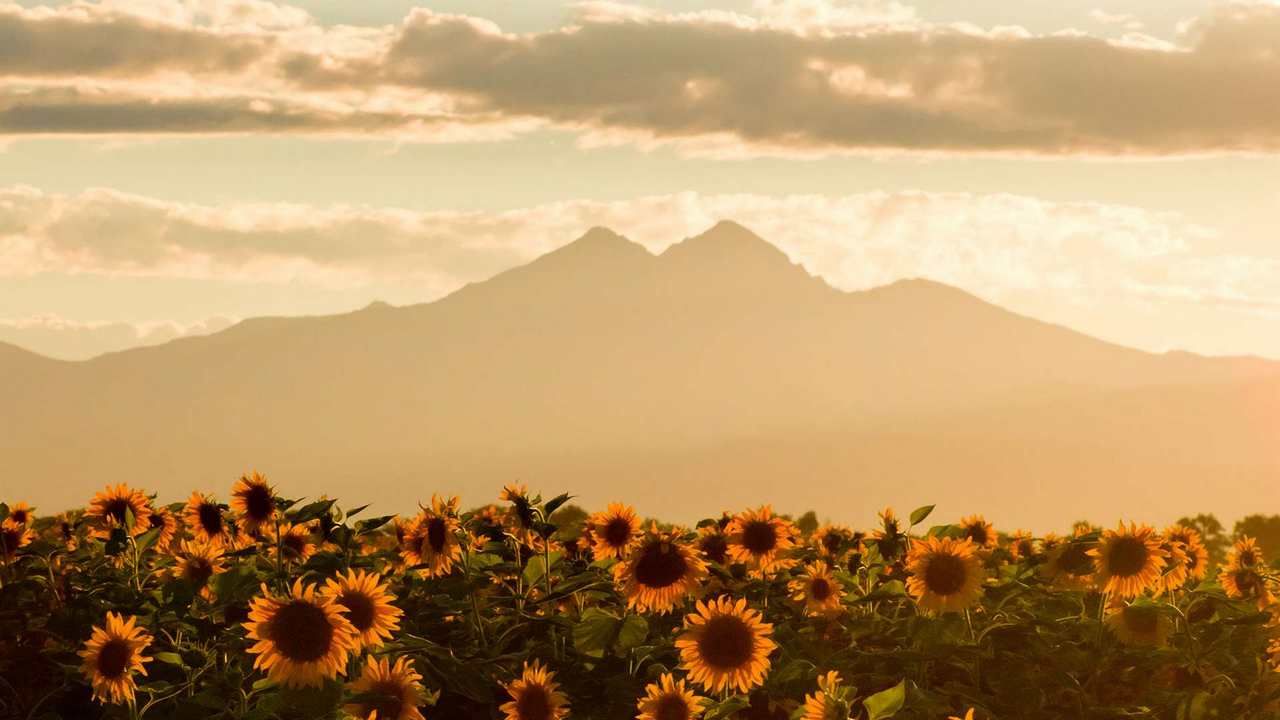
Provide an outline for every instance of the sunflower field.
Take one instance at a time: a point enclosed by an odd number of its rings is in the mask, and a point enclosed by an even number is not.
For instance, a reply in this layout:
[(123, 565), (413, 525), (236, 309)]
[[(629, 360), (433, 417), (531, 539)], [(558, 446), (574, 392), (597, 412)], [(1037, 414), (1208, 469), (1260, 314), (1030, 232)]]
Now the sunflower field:
[(278, 718), (477, 719), (804, 720), (1116, 718), (1280, 718), (1280, 624), (1273, 603), (1280, 575), (1249, 537), (1239, 537), (1225, 557), (1212, 559), (1198, 531), (1182, 524), (1161, 531), (1128, 522), (1101, 529), (1082, 523), (1060, 536), (1000, 531), (975, 514), (952, 524), (930, 524), (931, 506), (900, 517), (885, 509), (873, 528), (809, 527), (760, 507), (704, 520), (691, 529), (639, 518), (631, 507), (615, 503), (591, 515), (575, 509), (564, 494), (547, 501), (519, 486), (507, 487), (495, 504), (463, 511), (458, 499), (435, 497), (412, 517), (373, 517), (329, 499), (291, 501), (255, 472), (236, 481), (226, 502), (197, 491), (184, 503), (162, 506), (143, 491), (119, 484), (100, 491), (83, 508), (52, 517), (22, 503), (0, 504), (0, 718)]

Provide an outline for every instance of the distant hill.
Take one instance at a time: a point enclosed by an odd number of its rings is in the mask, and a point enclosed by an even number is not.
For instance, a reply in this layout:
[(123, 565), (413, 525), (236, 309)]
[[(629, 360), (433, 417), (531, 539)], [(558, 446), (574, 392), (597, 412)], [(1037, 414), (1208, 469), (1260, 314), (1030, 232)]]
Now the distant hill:
[(28, 499), (47, 511), (80, 504), (106, 482), (131, 482), (176, 500), (195, 486), (224, 494), (238, 473), (257, 467), (293, 495), (326, 493), (401, 511), (437, 490), (462, 494), (469, 505), (490, 500), (503, 483), (520, 480), (549, 493), (572, 491), (585, 506), (622, 498), (653, 514), (684, 520), (762, 502), (858, 524), (867, 524), (881, 506), (939, 503), (943, 518), (975, 510), (1052, 529), (1085, 515), (1110, 521), (1122, 511), (1163, 523), (1183, 513), (1213, 511), (1227, 517), (1273, 509), (1280, 496), (1280, 364), (1255, 359), (1143, 353), (1012, 313), (949, 286), (911, 279), (865, 292), (844, 293), (811, 276), (768, 242), (726, 221), (657, 255), (602, 228), (534, 261), (428, 304), (395, 308), (381, 303), (341, 316), (249, 319), (219, 333), (72, 362), (53, 361), (0, 345), (0, 450), (7, 476), (0, 497)]

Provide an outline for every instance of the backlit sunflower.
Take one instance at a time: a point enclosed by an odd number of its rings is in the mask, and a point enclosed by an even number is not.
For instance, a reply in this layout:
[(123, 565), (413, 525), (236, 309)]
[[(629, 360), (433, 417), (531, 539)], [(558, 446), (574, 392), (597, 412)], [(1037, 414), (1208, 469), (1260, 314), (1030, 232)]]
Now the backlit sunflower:
[(265, 477), (255, 471), (250, 474), (241, 476), (232, 489), (230, 507), (239, 514), (243, 530), (250, 535), (255, 535), (259, 529), (275, 517), (276, 510), (274, 489), (269, 485)]
[(819, 689), (816, 693), (806, 696), (801, 720), (848, 720), (851, 714), (851, 707), (841, 690), (841, 678), (837, 671), (829, 671), (817, 679)]
[(1053, 534), (1045, 535), (1043, 546), (1046, 553), (1046, 561), (1040, 568), (1040, 574), (1057, 588), (1071, 590), (1088, 590), (1095, 586), (1094, 564), (1089, 554), (1094, 543), (1068, 538), (1060, 538)]
[(801, 603), (807, 615), (814, 616), (827, 616), (842, 611), (841, 600), (844, 594), (843, 588), (824, 561), (818, 561), (807, 566), (803, 574), (789, 583), (789, 590), (794, 601)]
[(419, 709), (426, 700), (421, 680), (422, 676), (414, 670), (408, 657), (398, 657), (393, 665), (386, 657), (376, 659), (370, 655), (366, 660), (362, 675), (348, 686), (350, 693), (361, 697), (361, 701), (343, 706), (346, 713), (361, 720), (425, 720)]
[(1209, 555), (1207, 549), (1204, 545), (1200, 533), (1194, 529), (1181, 525), (1175, 525), (1165, 530), (1165, 536), (1170, 540), (1182, 544), (1187, 557), (1186, 565), (1188, 580), (1199, 582), (1207, 576), (1208, 571)]
[(687, 688), (685, 679), (676, 680), (671, 673), (663, 673), (657, 682), (646, 685), (645, 694), (637, 703), (638, 713), (635, 720), (694, 720), (702, 715), (709, 700), (694, 693), (692, 689)]
[(908, 590), (923, 610), (934, 613), (959, 612), (975, 604), (981, 596), (984, 577), (982, 560), (978, 556), (975, 544), (968, 538), (963, 539), (928, 537), (914, 543), (907, 558), (907, 571), (911, 574), (906, 583)]
[(610, 503), (605, 511), (598, 512), (590, 516), (587, 527), (591, 534), (594, 554), (597, 559), (610, 558), (620, 559), (625, 556), (631, 545), (637, 538), (640, 532), (640, 524), (633, 507), (620, 503)]
[(701, 556), (708, 561), (723, 565), (726, 561), (728, 548), (728, 538), (720, 524), (712, 524), (699, 527), (696, 544)]
[(1235, 567), (1227, 566), (1220, 571), (1218, 579), (1226, 594), (1229, 598), (1249, 601), (1254, 603), (1259, 610), (1267, 608), (1275, 601), (1268, 587), (1265, 580), (1255, 567)]
[(848, 528), (837, 525), (823, 525), (812, 535), (812, 541), (821, 556), (837, 560), (853, 543), (854, 533)]
[(132, 673), (147, 674), (144, 665), (152, 659), (142, 654), (151, 641), (151, 636), (136, 624), (135, 618), (107, 612), (104, 627), (94, 626), (90, 638), (78, 654), (82, 659), (82, 672), (93, 688), (93, 696), (100, 702), (118, 704), (133, 704), (136, 686)]
[(169, 549), (176, 536), (178, 528), (177, 521), (172, 512), (164, 507), (154, 508), (149, 519), (150, 530), (160, 530), (152, 547), (158, 552), (163, 553)]
[(442, 577), (451, 573), (454, 567), (462, 559), (462, 546), (458, 538), (459, 524), (456, 515), (458, 498), (444, 499), (433, 495), (430, 509), (423, 509), (417, 517), (405, 526), (399, 552), (407, 566), (418, 568), (425, 577)]
[(275, 597), (263, 584), (262, 594), (251, 602), (248, 622), (244, 623), (250, 640), (256, 641), (248, 650), (255, 658), (254, 667), (266, 672), (270, 680), (286, 687), (315, 687), (344, 673), (348, 655), (355, 650), (357, 643), (356, 630), (343, 614), (343, 608), (330, 597), (317, 594), (315, 585), (304, 585), (300, 579), (295, 581), (287, 597)]
[(1241, 536), (1234, 544), (1228, 555), (1227, 566), (1237, 568), (1251, 568), (1263, 563), (1264, 559), (1262, 552), (1254, 538), (1247, 536)]
[(1008, 537), (1008, 550), (1013, 561), (1016, 562), (1032, 558), (1037, 554), (1037, 546), (1036, 541), (1029, 531), (1023, 530), (1018, 530)]
[(33, 508), (25, 502), (18, 502), (9, 509), (9, 514), (7, 519), (11, 519), (17, 524), (29, 526), (33, 524), (35, 517)]
[(902, 531), (901, 524), (892, 508), (887, 507), (879, 512), (880, 528), (873, 532), (872, 536), (882, 557), (892, 561), (904, 552), (907, 546), (907, 535)]
[(196, 541), (234, 548), (234, 539), (231, 526), (224, 515), (223, 507), (212, 498), (197, 491), (192, 493), (185, 506), (183, 513), (186, 527)]
[(177, 563), (173, 571), (173, 576), (186, 582), (203, 597), (212, 600), (214, 595), (210, 580), (226, 570), (222, 546), (197, 541), (193, 542), (183, 541), (180, 545)]
[(11, 518), (6, 518), (0, 525), (0, 560), (6, 563), (12, 562), (20, 549), (30, 544), (34, 537), (34, 531), (25, 525), (17, 523)]
[(310, 531), (304, 524), (283, 524), (273, 528), (273, 532), (268, 537), (269, 548), (272, 556), (285, 562), (294, 563), (304, 563), (314, 555), (317, 550)]
[(745, 693), (762, 684), (771, 666), (769, 656), (777, 646), (772, 639), (772, 625), (763, 622), (761, 613), (748, 607), (745, 599), (732, 600), (726, 596), (708, 602), (698, 601), (695, 611), (684, 618), (685, 631), (674, 642), (681, 655), (681, 667), (687, 671), (691, 680), (712, 693), (730, 689), (740, 693)]
[(555, 673), (548, 670), (536, 660), (532, 663), (525, 663), (521, 677), (505, 685), (505, 689), (512, 699), (499, 707), (505, 715), (505, 720), (558, 720), (566, 716), (570, 709), (567, 697), (558, 690), (558, 684), (554, 680)]
[(972, 515), (961, 518), (959, 526), (963, 537), (970, 539), (978, 550), (984, 551), (996, 547), (998, 536), (991, 523), (987, 522), (982, 515)]
[(679, 531), (660, 532), (655, 524), (642, 538), (636, 541), (630, 554), (614, 567), (615, 580), (626, 598), (628, 606), (642, 612), (648, 611), (665, 613), (684, 603), (687, 596), (696, 590), (707, 576), (707, 566), (693, 548), (683, 542)]
[(534, 529), (535, 517), (533, 503), (524, 484), (512, 484), (504, 487), (499, 496), (499, 500), (511, 503), (503, 515), (503, 523), (505, 530), (513, 536), (520, 543), (527, 545), (536, 550), (541, 551), (542, 539)]
[(376, 574), (360, 570), (348, 570), (346, 574), (327, 580), (323, 593), (335, 600), (356, 631), (356, 650), (379, 647), (399, 629), (399, 620), (404, 612), (392, 604), (396, 597), (389, 591), (389, 584), (380, 581), (380, 577)]
[(1167, 552), (1161, 547), (1161, 540), (1151, 527), (1145, 525), (1139, 526), (1131, 523), (1127, 528), (1122, 522), (1116, 530), (1105, 530), (1098, 546), (1089, 551), (1089, 555), (1093, 558), (1097, 582), (1102, 591), (1120, 598), (1133, 598), (1157, 586), (1166, 563)]
[[(85, 513), (93, 529), (91, 533), (93, 537), (105, 540), (109, 538), (113, 529), (121, 526), (130, 535), (135, 536), (143, 534), (151, 527), (149, 521), (152, 510), (146, 496), (124, 484), (108, 486), (93, 497)], [(125, 527), (129, 514), (133, 517), (132, 525)]]
[(1156, 588), (1157, 593), (1162, 592), (1171, 592), (1181, 589), (1188, 580), (1188, 554), (1183, 544), (1161, 536), (1161, 549), (1166, 552), (1166, 564)]
[(797, 532), (793, 524), (785, 519), (774, 515), (770, 506), (765, 505), (755, 510), (745, 511), (735, 516), (726, 529), (728, 540), (727, 556), (731, 561), (744, 564), (759, 574), (765, 574), (792, 566), (796, 561), (786, 558), (786, 554), (794, 547)]
[(1132, 646), (1159, 647), (1166, 645), (1173, 628), (1172, 621), (1158, 606), (1146, 603), (1133, 604), (1113, 603), (1105, 618), (1105, 624), (1122, 643)]

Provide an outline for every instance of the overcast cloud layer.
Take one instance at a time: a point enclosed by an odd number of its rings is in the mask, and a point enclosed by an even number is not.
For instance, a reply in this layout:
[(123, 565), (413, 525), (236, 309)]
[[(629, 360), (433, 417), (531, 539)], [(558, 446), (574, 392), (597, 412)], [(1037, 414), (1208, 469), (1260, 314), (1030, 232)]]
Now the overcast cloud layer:
[(614, 3), (586, 3), (570, 28), (516, 36), (485, 20), (414, 9), (398, 26), (324, 27), (296, 8), (257, 1), (167, 3), (140, 1), (29, 9), (0, 3), (0, 132), (7, 135), (214, 133), (373, 134), (424, 141), (504, 138), (545, 124), (580, 129), (585, 142), (676, 142), (690, 149), (735, 155), (827, 151), (1153, 155), (1277, 151), (1280, 137), (1280, 4), (1232, 2), (1186, 23), (1179, 36), (1162, 40), (1133, 31), (1109, 40), (1075, 31), (1036, 36), (1022, 29), (924, 24), (905, 7), (881, 3), (879, 12), (832, 14), (797, 12), (795, 3), (762, 3), (756, 15), (722, 12), (663, 14)]

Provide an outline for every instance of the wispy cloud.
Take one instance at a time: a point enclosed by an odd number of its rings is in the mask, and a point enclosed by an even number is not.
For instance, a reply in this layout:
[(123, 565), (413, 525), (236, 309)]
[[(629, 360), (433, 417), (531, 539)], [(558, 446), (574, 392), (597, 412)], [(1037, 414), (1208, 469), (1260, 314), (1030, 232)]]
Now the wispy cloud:
[(112, 322), (78, 322), (50, 314), (0, 320), (0, 342), (10, 343), (50, 357), (67, 360), (82, 360), (106, 353), (135, 347), (159, 344), (180, 338), (209, 334), (229, 327), (237, 321), (233, 318), (215, 317), (196, 323), (178, 323), (170, 321), (161, 321), (138, 323)]

